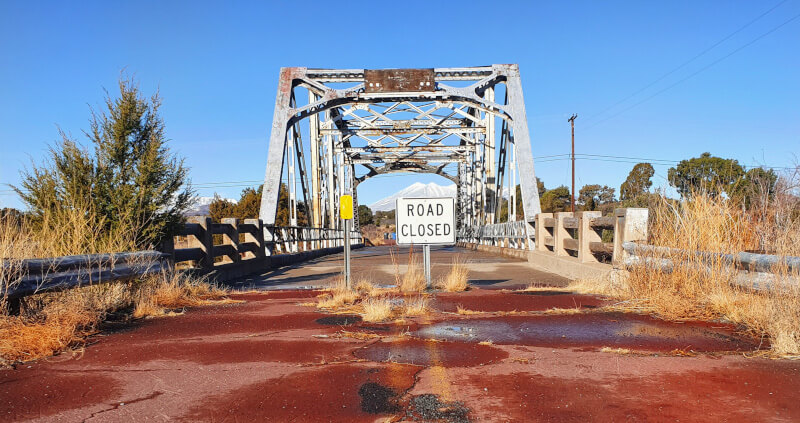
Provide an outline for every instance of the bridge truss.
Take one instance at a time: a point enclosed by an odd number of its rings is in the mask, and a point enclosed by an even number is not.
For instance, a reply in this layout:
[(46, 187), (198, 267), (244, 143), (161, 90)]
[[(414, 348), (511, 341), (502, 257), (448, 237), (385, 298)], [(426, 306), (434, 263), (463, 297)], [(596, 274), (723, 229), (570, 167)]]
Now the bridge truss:
[[(408, 172), (438, 174), (457, 185), (458, 226), (461, 233), (468, 234), (483, 226), (517, 221), (517, 182), (520, 186), (522, 220), (526, 223), (541, 211), (518, 65), (494, 65), (481, 67), (420, 69), (386, 69), (382, 70), (285, 68), (281, 69), (270, 140), (260, 216), (267, 228), (274, 227), (278, 213), (282, 181), (287, 187), (283, 205), (288, 206), (288, 222), (290, 226), (340, 229), (341, 222), (338, 218), (338, 197), (350, 193), (357, 203), (357, 185), (380, 175)], [(530, 225), (524, 224), (526, 232), (533, 236)], [(302, 213), (306, 222), (297, 221)]]

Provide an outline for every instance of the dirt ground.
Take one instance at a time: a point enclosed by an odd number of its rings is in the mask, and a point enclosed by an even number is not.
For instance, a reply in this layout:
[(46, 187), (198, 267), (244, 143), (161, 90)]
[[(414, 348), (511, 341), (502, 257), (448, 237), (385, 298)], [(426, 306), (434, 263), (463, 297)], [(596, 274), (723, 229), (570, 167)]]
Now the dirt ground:
[[(463, 293), (436, 293), (428, 315), (384, 323), (363, 323), (358, 316), (325, 314), (308, 305), (321, 291), (296, 287), (326, 285), (338, 272), (336, 256), (252, 278), (239, 284), (267, 290), (233, 295), (244, 303), (188, 310), (181, 316), (142, 320), (98, 336), (84, 350), (0, 371), (0, 421), (119, 421), (318, 422), (434, 421), (439, 422), (497, 421), (539, 421), (572, 422), (599, 421), (800, 422), (800, 362), (762, 358), (754, 352), (766, 346), (723, 323), (666, 322), (647, 316), (603, 311), (611, 300), (567, 292), (523, 293), (514, 290), (531, 282), (560, 286), (566, 283), (561, 277), (528, 270), (522, 262), (469, 252), (440, 249), (434, 254), (435, 276), (457, 251), (471, 261), (473, 289)], [(355, 272), (391, 282), (393, 268), (384, 248), (359, 250), (354, 265)], [(460, 306), (475, 313), (464, 315), (453, 313)], [(570, 309), (568, 313), (547, 313), (552, 308)]]

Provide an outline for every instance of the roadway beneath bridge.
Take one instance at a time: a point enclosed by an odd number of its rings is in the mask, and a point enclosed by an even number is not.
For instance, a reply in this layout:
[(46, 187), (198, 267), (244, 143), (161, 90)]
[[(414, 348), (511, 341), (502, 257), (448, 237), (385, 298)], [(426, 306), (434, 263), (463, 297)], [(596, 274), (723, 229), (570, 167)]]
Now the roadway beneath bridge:
[[(800, 362), (772, 360), (753, 354), (763, 344), (723, 323), (667, 322), (643, 315), (619, 312), (610, 299), (567, 292), (562, 278), (529, 270), (522, 262), (464, 250), (442, 248), (434, 251), (434, 277), (459, 252), (471, 263), (473, 289), (462, 293), (431, 294), (428, 314), (376, 323), (364, 323), (358, 315), (325, 313), (313, 307), (322, 290), (285, 288), (328, 285), (340, 271), (336, 255), (246, 280), (241, 285), (266, 289), (232, 295), (242, 303), (192, 309), (179, 316), (141, 320), (99, 335), (84, 350), (0, 371), (0, 421), (187, 421), (364, 422), (387, 421), (576, 421), (800, 421)], [(355, 254), (354, 272), (381, 280), (394, 278), (387, 248), (366, 248)], [(531, 282), (555, 287), (547, 291), (517, 291)], [(396, 293), (398, 304), (406, 299)]]

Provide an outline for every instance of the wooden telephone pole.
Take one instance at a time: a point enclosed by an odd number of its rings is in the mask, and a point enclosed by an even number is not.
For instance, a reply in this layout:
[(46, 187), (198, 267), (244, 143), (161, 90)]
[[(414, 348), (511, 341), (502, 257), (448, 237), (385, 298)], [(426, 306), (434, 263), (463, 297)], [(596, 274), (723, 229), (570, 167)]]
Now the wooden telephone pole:
[(571, 125), (571, 151), (572, 173), (572, 183), (570, 195), (571, 201), (571, 212), (575, 213), (575, 145), (574, 141), (575, 137), (574, 126), (574, 120), (578, 117), (577, 114), (573, 114), (568, 120)]

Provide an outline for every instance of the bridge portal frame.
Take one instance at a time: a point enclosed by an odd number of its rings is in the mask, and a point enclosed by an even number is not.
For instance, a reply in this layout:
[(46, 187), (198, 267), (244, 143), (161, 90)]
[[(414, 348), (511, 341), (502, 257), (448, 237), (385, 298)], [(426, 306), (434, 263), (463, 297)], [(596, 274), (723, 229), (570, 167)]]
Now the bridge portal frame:
[[(339, 228), (338, 196), (352, 193), (357, 204), (357, 185), (374, 176), (398, 172), (414, 172), (438, 174), (456, 183), (460, 229), (498, 223), (504, 180), (508, 178), (509, 196), (508, 221), (516, 220), (516, 179), (518, 173), (525, 223), (529, 222), (541, 211), (519, 70), (517, 64), (496, 64), (491, 66), (456, 68), (372, 70), (354, 69), (311, 69), (303, 67), (286, 67), (281, 69), (272, 124), (260, 213), (269, 240), (276, 221), (282, 176), (286, 170), (288, 180), (289, 224), (297, 227), (297, 173), (308, 210), (309, 226)], [(309, 152), (305, 152), (299, 123), (308, 118)], [(308, 103), (300, 105), (298, 87), (307, 90)], [(504, 85), (504, 102), (496, 101), (495, 94), (500, 85)], [(445, 172), (446, 165), (457, 163), (457, 174)], [(356, 175), (356, 165), (362, 166), (368, 171), (360, 177)], [(396, 120), (392, 115), (414, 116), (410, 119)], [(526, 232), (533, 238), (532, 226), (525, 224)], [(353, 145), (355, 139), (367, 143), (362, 146)]]

